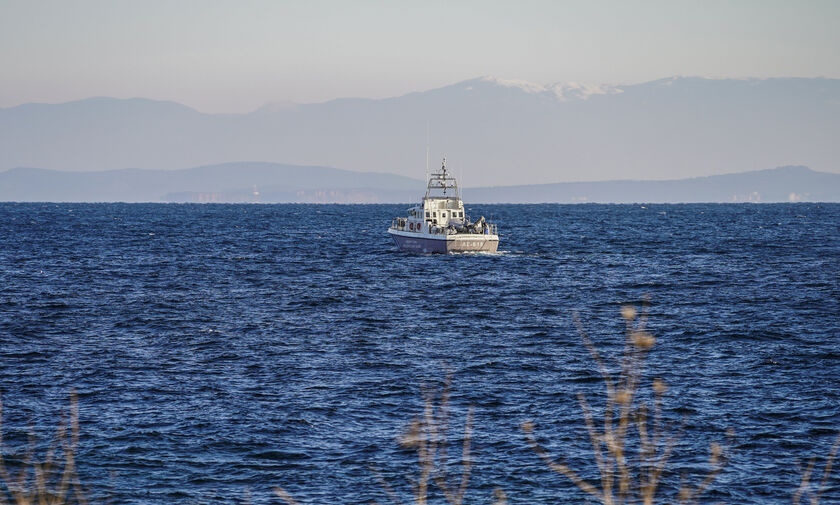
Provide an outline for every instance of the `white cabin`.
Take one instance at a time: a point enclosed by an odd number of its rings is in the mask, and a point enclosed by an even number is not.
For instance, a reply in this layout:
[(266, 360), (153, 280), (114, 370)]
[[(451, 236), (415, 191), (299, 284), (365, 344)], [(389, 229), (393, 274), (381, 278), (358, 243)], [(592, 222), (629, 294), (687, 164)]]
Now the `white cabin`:
[(496, 226), (485, 222), (483, 216), (477, 223), (471, 223), (465, 211), (456, 179), (450, 175), (446, 167), (446, 161), (444, 157), (440, 170), (430, 174), (425, 195), (419, 204), (408, 209), (408, 218), (397, 218), (392, 225), (392, 229), (396, 230), (435, 235), (464, 234), (496, 234)]

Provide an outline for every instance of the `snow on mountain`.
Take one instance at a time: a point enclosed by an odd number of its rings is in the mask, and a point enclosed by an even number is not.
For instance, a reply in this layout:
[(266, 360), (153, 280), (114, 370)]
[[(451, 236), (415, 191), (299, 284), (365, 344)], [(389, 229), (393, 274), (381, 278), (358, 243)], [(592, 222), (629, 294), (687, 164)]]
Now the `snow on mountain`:
[(535, 83), (523, 80), (516, 80), (504, 79), (493, 76), (484, 76), (479, 79), (483, 82), (490, 83), (495, 85), (504, 87), (517, 88), (526, 93), (533, 94), (543, 93), (548, 90), (545, 86)]
[(485, 76), (478, 79), (484, 83), (488, 83), (497, 86), (509, 88), (516, 88), (527, 94), (539, 94), (552, 96), (560, 101), (577, 100), (585, 100), (594, 95), (601, 95), (622, 93), (622, 89), (618, 87), (606, 84), (597, 84), (578, 82), (557, 82), (545, 85), (524, 80), (503, 79), (493, 76)]
[(558, 100), (563, 101), (574, 99), (585, 100), (594, 95), (600, 95), (617, 94), (623, 91), (621, 88), (604, 84), (594, 84), (575, 82), (567, 82), (565, 83), (555, 83), (548, 86), (548, 89), (555, 94)]

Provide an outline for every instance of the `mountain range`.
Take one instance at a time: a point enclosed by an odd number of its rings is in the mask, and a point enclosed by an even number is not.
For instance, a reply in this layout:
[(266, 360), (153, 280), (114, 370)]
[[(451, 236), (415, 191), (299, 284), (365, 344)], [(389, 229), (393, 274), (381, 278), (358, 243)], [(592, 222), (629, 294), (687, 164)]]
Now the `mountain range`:
[(840, 156), (840, 80), (819, 78), (715, 79), (675, 77), (635, 85), (598, 86), (569, 83), (545, 85), (483, 77), (432, 90), (385, 99), (338, 99), (323, 103), (270, 105), (247, 114), (206, 114), (176, 103), (141, 99), (94, 98), (59, 104), (27, 104), (0, 110), (0, 170), (29, 167), (66, 171), (103, 171), (126, 168), (168, 170), (246, 160), (290, 163), (301, 166), (340, 167), (356, 173), (379, 172), (420, 179), (424, 173), (427, 125), (435, 162), (446, 152), (454, 172), (472, 187), (507, 186), (580, 181), (677, 179), (757, 170), (784, 165), (806, 165), (817, 171), (837, 173)]
[[(356, 172), (321, 166), (286, 165), (254, 162), (221, 164), (181, 170), (158, 170), (128, 169), (93, 172), (74, 172), (27, 168), (19, 168), (0, 172), (0, 201), (101, 202), (121, 202), (318, 203), (415, 203), (424, 195), (424, 181), (386, 173)], [(807, 201), (840, 202), (840, 174), (818, 172), (802, 166), (788, 166), (758, 171), (676, 180), (654, 181), (627, 180), (465, 188), (462, 195), (466, 203), (573, 203), (596, 202), (612, 203), (705, 202), (790, 202)]]

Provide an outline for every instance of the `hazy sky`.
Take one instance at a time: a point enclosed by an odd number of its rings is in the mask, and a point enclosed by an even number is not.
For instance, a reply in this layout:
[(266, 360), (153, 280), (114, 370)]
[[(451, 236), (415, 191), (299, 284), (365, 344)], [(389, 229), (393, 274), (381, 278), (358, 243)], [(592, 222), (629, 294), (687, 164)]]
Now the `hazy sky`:
[(635, 83), (673, 75), (728, 77), (820, 76), (840, 78), (840, 1), (526, 1), (301, 1), (92, 1), (0, 0), (0, 108), (28, 102), (58, 102), (95, 96), (142, 97), (180, 102), (206, 112), (245, 112), (276, 101), (315, 102), (344, 96), (383, 97), (432, 88), (483, 75), (540, 82), (577, 81), (600, 83)]

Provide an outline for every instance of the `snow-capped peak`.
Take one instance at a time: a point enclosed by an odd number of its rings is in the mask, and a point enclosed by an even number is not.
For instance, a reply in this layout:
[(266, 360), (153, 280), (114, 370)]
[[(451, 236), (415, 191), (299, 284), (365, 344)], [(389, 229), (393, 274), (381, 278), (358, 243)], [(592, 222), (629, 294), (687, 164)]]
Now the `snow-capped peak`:
[(546, 87), (542, 85), (524, 80), (517, 80), (503, 79), (492, 76), (485, 76), (480, 78), (481, 82), (486, 82), (505, 87), (513, 87), (518, 88), (527, 93), (534, 94), (542, 93), (546, 91)]
[(558, 100), (565, 101), (572, 99), (576, 99), (585, 100), (594, 95), (601, 95), (622, 93), (621, 89), (613, 86), (602, 84), (593, 84), (577, 82), (565, 82), (567, 83), (558, 82), (548, 86), (548, 89), (554, 93)]
[(550, 94), (559, 101), (580, 100), (585, 100), (594, 95), (601, 95), (621, 93), (621, 89), (614, 86), (602, 84), (594, 84), (578, 82), (560, 82), (544, 85), (523, 80), (502, 79), (494, 76), (485, 76), (478, 79), (482, 82), (490, 83), (497, 86), (517, 88), (526, 93), (531, 94)]

